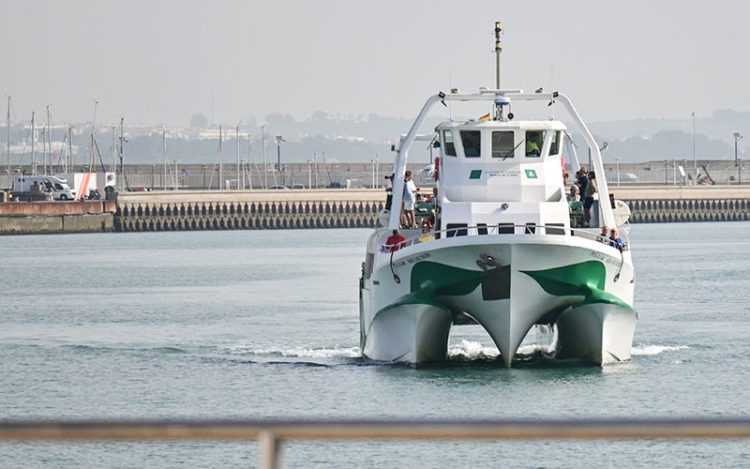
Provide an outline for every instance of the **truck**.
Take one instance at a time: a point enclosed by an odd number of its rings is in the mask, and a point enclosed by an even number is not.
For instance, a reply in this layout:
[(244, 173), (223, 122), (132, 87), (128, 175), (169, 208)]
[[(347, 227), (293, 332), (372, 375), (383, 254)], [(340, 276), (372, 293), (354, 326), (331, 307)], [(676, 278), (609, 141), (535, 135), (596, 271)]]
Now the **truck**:
[(16, 199), (23, 200), (44, 200), (50, 197), (55, 200), (74, 200), (76, 195), (75, 191), (69, 186), (67, 180), (64, 178), (48, 175), (35, 176), (19, 175), (14, 178), (12, 191)]
[(100, 171), (98, 172), (89, 172), (69, 173), (58, 175), (58, 177), (63, 178), (71, 184), (78, 199), (88, 199), (92, 194), (97, 193), (100, 197), (104, 198), (109, 194), (114, 193), (116, 182), (116, 173)]

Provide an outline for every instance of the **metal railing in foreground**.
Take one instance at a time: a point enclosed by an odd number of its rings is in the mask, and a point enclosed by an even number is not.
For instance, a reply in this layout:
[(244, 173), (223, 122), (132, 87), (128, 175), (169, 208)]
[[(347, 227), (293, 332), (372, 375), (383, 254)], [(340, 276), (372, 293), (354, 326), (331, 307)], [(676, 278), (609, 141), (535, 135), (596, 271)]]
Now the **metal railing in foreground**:
[(193, 420), (73, 421), (0, 421), (0, 442), (65, 441), (89, 442), (124, 441), (236, 441), (259, 440), (260, 467), (267, 469), (280, 467), (281, 443), (290, 440), (512, 440), (544, 439), (549, 440), (625, 439), (634, 440), (669, 439), (750, 439), (750, 418), (732, 419), (661, 419), (551, 420), (546, 421), (516, 420), (410, 420), (396, 421), (374, 420), (232, 420), (200, 421)]

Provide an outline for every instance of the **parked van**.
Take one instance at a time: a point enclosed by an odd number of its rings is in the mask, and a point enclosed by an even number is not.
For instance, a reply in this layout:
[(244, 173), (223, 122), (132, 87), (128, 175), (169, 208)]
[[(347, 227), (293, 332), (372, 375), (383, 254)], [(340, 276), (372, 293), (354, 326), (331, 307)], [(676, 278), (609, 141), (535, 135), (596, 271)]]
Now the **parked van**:
[(13, 193), (17, 196), (23, 193), (49, 195), (55, 200), (75, 200), (75, 193), (68, 184), (66, 179), (54, 176), (42, 175), (44, 176), (22, 176), (16, 176), (13, 182)]

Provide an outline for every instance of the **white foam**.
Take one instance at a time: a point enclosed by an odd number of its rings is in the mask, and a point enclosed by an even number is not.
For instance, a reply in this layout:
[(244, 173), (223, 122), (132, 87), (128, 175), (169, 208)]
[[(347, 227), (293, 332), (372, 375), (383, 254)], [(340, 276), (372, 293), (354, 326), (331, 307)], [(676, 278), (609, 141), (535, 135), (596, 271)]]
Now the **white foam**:
[(302, 348), (276, 349), (257, 349), (246, 346), (241, 346), (232, 346), (226, 347), (223, 349), (229, 353), (236, 354), (262, 356), (278, 356), (288, 358), (357, 358), (361, 356), (360, 347), (338, 348), (329, 349), (327, 348), (314, 349)]
[(481, 359), (496, 359), (499, 355), (499, 350), (493, 346), (484, 346), (479, 342), (462, 339), (459, 344), (449, 346), (448, 355), (450, 359), (474, 360)]
[(634, 346), (631, 351), (632, 355), (648, 356), (657, 355), (665, 352), (669, 352), (685, 350), (691, 348), (686, 345), (673, 346), (651, 345), (641, 345), (639, 346)]

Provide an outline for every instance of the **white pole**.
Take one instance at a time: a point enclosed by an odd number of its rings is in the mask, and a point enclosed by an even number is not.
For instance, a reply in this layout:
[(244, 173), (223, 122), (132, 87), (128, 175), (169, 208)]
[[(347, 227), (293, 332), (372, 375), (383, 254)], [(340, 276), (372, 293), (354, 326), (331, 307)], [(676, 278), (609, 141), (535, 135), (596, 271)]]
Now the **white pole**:
[(377, 187), (380, 185), (378, 184), (379, 178), (379, 162), (378, 155), (376, 152), (375, 163), (375, 186)]
[(314, 152), (313, 160), (314, 164), (315, 174), (315, 185), (316, 189), (318, 188), (319, 184), (318, 167), (317, 156), (317, 152)]
[(237, 165), (237, 188), (239, 191), (240, 187), (240, 173), (241, 169), (240, 164), (240, 149), (239, 130), (239, 126), (237, 126), (236, 129), (236, 143)]
[(220, 133), (219, 134), (219, 185), (218, 183), (219, 190), (222, 190), (224, 185), (223, 164), (223, 138), (222, 127), (220, 124), (219, 129)]
[(693, 131), (693, 148), (694, 170), (694, 175), (693, 182), (695, 185), (696, 181), (698, 172), (697, 167), (697, 163), (696, 140), (696, 127), (695, 112), (690, 113), (692, 117)]
[(49, 157), (50, 172), (52, 172), (51, 167), (51, 126), (50, 109), (50, 105), (46, 105), (47, 128), (45, 134), (45, 174), (47, 174), (47, 169), (48, 159)]
[(7, 171), (10, 178), (12, 175), (11, 167), (10, 144), (11, 135), (10, 126), (10, 115), (11, 97), (10, 94), (7, 98), (7, 103), (6, 126), (6, 140), (7, 162)]
[(262, 135), (261, 144), (262, 144), (263, 164), (264, 174), (263, 185), (263, 189), (268, 189), (268, 179), (267, 162), (267, 158), (265, 146), (265, 130), (264, 132), (265, 125), (261, 126)]
[[(35, 158), (34, 150), (35, 128), (35, 113), (36, 112), (32, 111), (31, 126), (31, 160), (32, 168), (36, 167), (34, 165), (34, 156)], [(35, 171), (32, 169), (32, 174), (36, 175), (35, 174)]]
[(73, 173), (73, 162), (72, 139), (72, 128), (73, 127), (69, 126), (68, 131), (68, 149), (67, 166), (66, 173), (68, 170)]
[(617, 177), (617, 185), (620, 186), (620, 162), (621, 158), (619, 157), (616, 158)]
[(168, 165), (166, 147), (166, 131), (167, 130), (163, 129), (163, 143), (162, 147), (164, 166), (163, 185), (165, 192), (168, 188), (167, 186), (168, 174)]
[(115, 126), (112, 126), (112, 136), (111, 159), (112, 159), (110, 171), (112, 172), (116, 172), (117, 156), (116, 158), (117, 153), (116, 144), (116, 130), (117, 130)]

